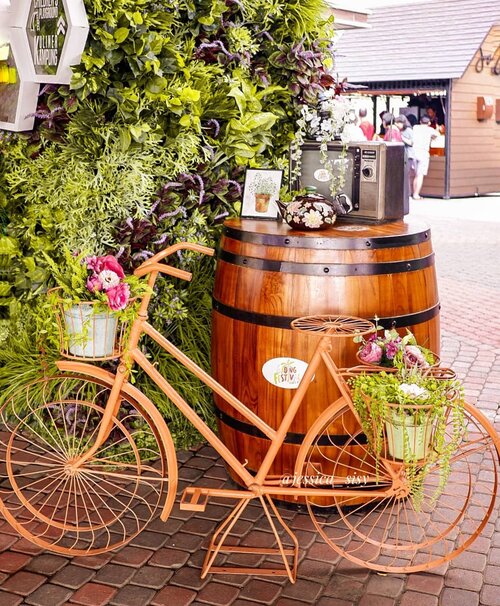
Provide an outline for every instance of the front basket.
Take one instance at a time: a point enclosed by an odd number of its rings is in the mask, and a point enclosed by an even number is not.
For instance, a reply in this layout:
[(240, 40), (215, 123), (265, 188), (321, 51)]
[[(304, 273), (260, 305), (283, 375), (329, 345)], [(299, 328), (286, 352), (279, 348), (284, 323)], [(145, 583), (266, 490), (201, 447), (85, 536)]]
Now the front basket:
[(115, 312), (102, 309), (102, 303), (95, 301), (81, 302), (68, 306), (59, 298), (55, 304), (55, 311), (59, 329), (60, 353), (67, 358), (99, 361), (119, 358), (123, 352), (127, 323), (119, 321)]

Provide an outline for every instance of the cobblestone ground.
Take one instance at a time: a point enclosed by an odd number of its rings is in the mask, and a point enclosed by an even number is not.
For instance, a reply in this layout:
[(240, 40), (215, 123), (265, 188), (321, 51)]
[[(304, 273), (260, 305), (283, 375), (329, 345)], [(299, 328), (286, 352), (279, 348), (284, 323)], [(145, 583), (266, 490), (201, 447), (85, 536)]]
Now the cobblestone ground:
[[(382, 575), (362, 569), (336, 556), (324, 542), (314, 535), (308, 515), (289, 510), (281, 511), (297, 535), (300, 545), (300, 561), (296, 585), (277, 578), (219, 575), (200, 580), (200, 569), (209, 536), (228, 511), (228, 503), (209, 504), (204, 514), (181, 511), (176, 504), (167, 523), (156, 520), (130, 544), (115, 553), (87, 558), (82, 557), (68, 558), (41, 551), (16, 535), (4, 521), (0, 526), (0, 606), (58, 606), (64, 604), (95, 606), (202, 606), (250, 606), (257, 604), (277, 606), (455, 606), (500, 606), (500, 525), (495, 511), (483, 534), (467, 551), (436, 572), (407, 575)], [(429, 212), (429, 203), (412, 211), (427, 216), (432, 228), (432, 238), (436, 253), (442, 309), (442, 359), (444, 365), (451, 365), (465, 382), (466, 394), (500, 429), (498, 406), (500, 390), (500, 272), (499, 264), (500, 222), (449, 219)], [(181, 488), (194, 481), (198, 485), (227, 486), (225, 472), (220, 460), (211, 448), (203, 445), (199, 450), (179, 453)], [(263, 531), (263, 515), (258, 506), (249, 505), (238, 532), (246, 536), (252, 531), (266, 547), (270, 535)], [(471, 200), (471, 210), (480, 200)]]

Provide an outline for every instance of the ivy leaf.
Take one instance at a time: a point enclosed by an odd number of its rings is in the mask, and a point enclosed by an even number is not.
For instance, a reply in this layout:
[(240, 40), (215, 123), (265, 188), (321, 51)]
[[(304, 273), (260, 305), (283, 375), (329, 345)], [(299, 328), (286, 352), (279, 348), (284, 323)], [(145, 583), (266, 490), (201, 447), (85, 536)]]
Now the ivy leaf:
[(132, 16), (134, 23), (138, 25), (142, 25), (144, 21), (143, 22), (143, 18), (140, 12), (139, 11), (135, 11)]
[(167, 84), (167, 80), (160, 76), (155, 76), (150, 79), (146, 85), (146, 89), (152, 94), (157, 95), (161, 93), (166, 88)]
[(179, 96), (182, 101), (194, 103), (198, 102), (200, 100), (201, 94), (199, 90), (194, 89), (187, 87), (180, 92)]
[(126, 40), (129, 34), (130, 30), (127, 28), (121, 27), (123, 28), (118, 28), (114, 33), (114, 38), (117, 43), (121, 43)]

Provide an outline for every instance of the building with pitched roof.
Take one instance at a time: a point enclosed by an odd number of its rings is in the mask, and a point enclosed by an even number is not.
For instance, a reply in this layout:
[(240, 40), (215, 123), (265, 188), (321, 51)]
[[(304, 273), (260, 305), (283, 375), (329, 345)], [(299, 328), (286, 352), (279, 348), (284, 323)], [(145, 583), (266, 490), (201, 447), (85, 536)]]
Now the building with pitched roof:
[(455, 197), (477, 195), (500, 191), (500, 3), (489, 0), (440, 0), (432, 2), (425, 1), (373, 9), (369, 17), (370, 28), (340, 32), (337, 44), (336, 69), (339, 77), (359, 86), (359, 94), (372, 98), (375, 120), (380, 111), (396, 109), (421, 117), (427, 104), (437, 110), (439, 121), (445, 124), (445, 134), (439, 147), (431, 149), (431, 166), (421, 194), (439, 197)]

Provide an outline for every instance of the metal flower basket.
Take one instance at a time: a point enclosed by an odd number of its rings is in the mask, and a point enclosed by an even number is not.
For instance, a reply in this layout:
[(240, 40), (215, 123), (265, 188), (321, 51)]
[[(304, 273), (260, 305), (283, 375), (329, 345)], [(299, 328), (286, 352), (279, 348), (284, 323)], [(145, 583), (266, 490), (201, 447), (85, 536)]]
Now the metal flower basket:
[(100, 361), (119, 358), (123, 354), (127, 323), (119, 320), (116, 313), (111, 310), (103, 310), (98, 301), (87, 301), (74, 304), (69, 307), (61, 299), (57, 299), (55, 308), (59, 331), (60, 353), (65, 357), (72, 359), (80, 359)]

